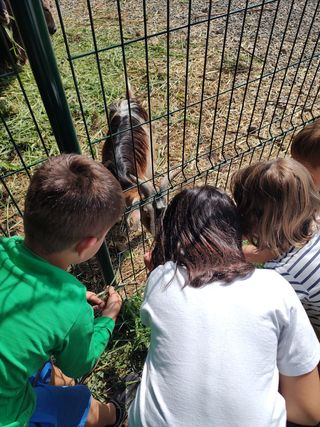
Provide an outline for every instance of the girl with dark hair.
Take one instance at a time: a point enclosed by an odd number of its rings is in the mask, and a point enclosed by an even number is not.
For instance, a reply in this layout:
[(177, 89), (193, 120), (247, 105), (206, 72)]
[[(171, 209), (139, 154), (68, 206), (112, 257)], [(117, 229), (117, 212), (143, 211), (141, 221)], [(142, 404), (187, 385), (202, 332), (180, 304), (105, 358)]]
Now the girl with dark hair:
[(237, 211), (233, 202), (222, 190), (209, 186), (185, 189), (175, 196), (167, 208), (158, 231), (152, 256), (153, 269), (146, 285), (144, 300), (140, 312), (143, 323), (151, 328), (151, 344), (144, 367), (142, 380), (136, 398), (129, 411), (129, 427), (162, 427), (207, 427), (222, 426), (255, 427), (286, 426), (286, 418), (301, 424), (316, 424), (320, 419), (320, 386), (317, 368), (320, 352), (316, 336), (295, 293), (286, 280), (273, 271), (257, 270), (245, 259), (241, 248), (242, 232)]

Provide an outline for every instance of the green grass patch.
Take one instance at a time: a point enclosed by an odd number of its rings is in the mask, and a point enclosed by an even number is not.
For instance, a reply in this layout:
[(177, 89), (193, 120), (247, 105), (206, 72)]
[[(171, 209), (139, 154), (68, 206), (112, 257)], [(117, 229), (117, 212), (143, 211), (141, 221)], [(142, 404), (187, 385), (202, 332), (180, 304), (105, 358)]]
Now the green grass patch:
[[(72, 57), (77, 57), (72, 60), (76, 83), (73, 79), (69, 62), (67, 58), (65, 43), (61, 31), (57, 32), (51, 39), (62, 81), (80, 145), (85, 154), (89, 153), (89, 142), (99, 141), (105, 137), (108, 131), (105, 106), (125, 98), (124, 69), (123, 62), (125, 58), (127, 72), (135, 93), (142, 99), (147, 99), (146, 86), (147, 71), (145, 41), (137, 40), (125, 46), (124, 52), (119, 45), (120, 39), (118, 26), (111, 20), (110, 25), (104, 20), (95, 22), (95, 36), (98, 49), (110, 48), (95, 55), (94, 50), (94, 40), (90, 26), (66, 26), (66, 36)], [(18, 149), (27, 165), (46, 157), (46, 153), (18, 81), (14, 76), (0, 79), (0, 109), (10, 133), (16, 145), (16, 149), (3, 125), (0, 130), (0, 174), (16, 171), (21, 166), (21, 161), (16, 151)], [(49, 155), (57, 154), (58, 150), (48, 117), (37, 88), (29, 63), (20, 68), (20, 77), (44, 143)], [(148, 40), (148, 57), (150, 94), (153, 102), (161, 93), (165, 96), (167, 49), (165, 36), (159, 36)], [(172, 70), (185, 60), (185, 53), (181, 48), (179, 39), (171, 39), (169, 55)], [(166, 100), (162, 97), (161, 101), (155, 101), (152, 106), (153, 117), (166, 113)], [(76, 87), (78, 88), (83, 109), (83, 115), (80, 108)], [(134, 39), (128, 34), (125, 41)], [(101, 149), (99, 144), (95, 154)], [(138, 93), (142, 87), (143, 94)]]
[(143, 294), (140, 292), (133, 297), (124, 301), (119, 315), (116, 324), (115, 330), (111, 341), (107, 347), (106, 351), (103, 353), (97, 366), (85, 382), (90, 388), (95, 398), (103, 402), (114, 393), (120, 383), (120, 378), (122, 378), (128, 373), (132, 371), (141, 374), (150, 343), (150, 329), (144, 326), (141, 321), (139, 315), (141, 305), (143, 301)]

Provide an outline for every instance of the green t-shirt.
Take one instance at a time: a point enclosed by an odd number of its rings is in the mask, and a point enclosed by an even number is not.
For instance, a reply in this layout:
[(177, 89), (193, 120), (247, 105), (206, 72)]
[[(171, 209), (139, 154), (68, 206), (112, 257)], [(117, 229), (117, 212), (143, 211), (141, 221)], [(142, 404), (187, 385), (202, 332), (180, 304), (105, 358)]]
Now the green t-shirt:
[(105, 348), (114, 328), (114, 322), (111, 318), (103, 317), (94, 319), (93, 310), (86, 300), (86, 288), (74, 276), (50, 264), (30, 251), (24, 244), (21, 236), (11, 238), (0, 238), (0, 426), (26, 426), (35, 408), (36, 394), (27, 380), (50, 358), (53, 352), (58, 365), (65, 375), (74, 378), (79, 377), (90, 371)]

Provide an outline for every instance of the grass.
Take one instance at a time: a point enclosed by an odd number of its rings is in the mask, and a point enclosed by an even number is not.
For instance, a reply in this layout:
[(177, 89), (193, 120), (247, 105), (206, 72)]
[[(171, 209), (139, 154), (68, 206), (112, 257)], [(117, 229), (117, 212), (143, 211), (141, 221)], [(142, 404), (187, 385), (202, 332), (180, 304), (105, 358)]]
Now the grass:
[(114, 393), (119, 384), (119, 379), (124, 377), (128, 373), (132, 371), (141, 374), (150, 343), (150, 329), (144, 326), (141, 321), (139, 315), (140, 308), (143, 300), (143, 295), (141, 291), (134, 296), (124, 301), (119, 315), (116, 324), (115, 330), (111, 341), (106, 350), (102, 355), (98, 364), (90, 376), (85, 383), (91, 390), (95, 398), (103, 402)]
[[(107, 132), (107, 123), (105, 107), (101, 86), (103, 82), (103, 88), (107, 105), (125, 97), (125, 89), (123, 77), (123, 61), (121, 48), (114, 48), (99, 54), (102, 82), (99, 74), (95, 54), (74, 60), (73, 65), (83, 107), (83, 117), (80, 110), (77, 95), (70, 71), (70, 65), (66, 58), (65, 47), (62, 35), (57, 34), (52, 38), (52, 42), (73, 120), (82, 150), (88, 152), (88, 137), (84, 125), (85, 120), (88, 130), (90, 141), (95, 141), (105, 137)], [(30, 115), (27, 104), (22, 94), (18, 80), (10, 76), (0, 80), (0, 108), (12, 136), (27, 165), (46, 156), (34, 123)], [(21, 81), (33, 110), (34, 115), (49, 154), (54, 154), (58, 152), (46, 112), (37, 89), (29, 64), (21, 68), (20, 77)], [(93, 50), (91, 30), (88, 26), (83, 28), (69, 27), (66, 32), (72, 56), (79, 55)], [(145, 50), (142, 42), (137, 42), (126, 47), (126, 66), (129, 71), (129, 78), (146, 75)], [(15, 149), (8, 141), (8, 135), (3, 126), (0, 131), (0, 173), (11, 172), (20, 168), (21, 163)], [(150, 82), (151, 92), (156, 91), (162, 82), (160, 70), (167, 57), (164, 40), (160, 39), (156, 42), (150, 43), (148, 50), (149, 59), (151, 63), (155, 64), (154, 75)], [(104, 27), (95, 31), (100, 47), (111, 46), (120, 42), (115, 30), (106, 31)], [(183, 57), (177, 46), (173, 45), (170, 54), (176, 61)], [(155, 115), (164, 114), (163, 108), (153, 109)], [(96, 156), (100, 150), (99, 146), (95, 151)], [(137, 84), (133, 89), (138, 90)]]
[[(62, 33), (60, 32), (52, 36), (52, 43), (79, 142), (83, 153), (90, 156), (91, 152), (99, 161), (103, 140), (108, 132), (107, 117), (105, 107), (125, 97), (123, 54), (119, 46), (99, 54), (101, 79), (98, 70), (96, 56), (91, 54), (72, 61), (83, 110), (82, 114), (75, 86), (70, 71), (70, 63), (66, 59), (66, 52)], [(58, 148), (29, 64), (28, 63), (20, 69), (19, 76), (32, 110), (36, 123), (32, 119), (27, 102), (23, 95), (18, 79), (12, 76), (0, 79), (0, 109), (10, 133), (9, 135), (4, 126), (0, 127), (0, 175), (14, 174), (22, 168), (21, 157), (27, 166), (45, 159), (49, 155), (58, 154)], [(166, 110), (166, 104), (159, 94), (166, 93), (164, 88), (167, 53), (164, 37), (159, 37), (148, 44), (150, 94), (152, 101), (152, 111), (154, 116), (163, 115)], [(146, 74), (145, 47), (141, 40), (127, 46), (125, 50), (126, 68), (134, 90), (142, 100), (147, 99), (146, 86)], [(94, 48), (90, 26), (78, 26), (66, 25), (66, 35), (71, 53), (74, 56), (92, 52)], [(12, 228), (19, 220), (15, 207), (0, 182), (0, 201), (1, 205), (0, 222), (9, 235), (22, 233), (22, 228)], [(95, 33), (99, 48), (116, 45), (120, 42), (118, 28), (111, 25), (105, 30), (105, 19), (97, 20)], [(4, 179), (13, 197), (18, 200), (28, 184), (28, 175), (23, 171), (16, 175), (18, 179), (13, 182), (12, 175)], [(185, 58), (185, 54), (180, 49), (179, 40), (172, 40), (169, 55), (172, 59), (171, 68), (177, 67)], [(166, 166), (164, 148), (161, 140), (161, 146), (155, 146), (155, 151), (162, 154), (156, 161), (163, 170)], [(172, 84), (182, 77), (172, 76)], [(144, 95), (139, 94), (140, 87), (144, 87)], [(22, 202), (17, 204), (22, 211)], [(176, 98), (174, 88), (172, 98)], [(176, 123), (176, 116), (172, 122)], [(9, 209), (5, 208), (9, 202)]]

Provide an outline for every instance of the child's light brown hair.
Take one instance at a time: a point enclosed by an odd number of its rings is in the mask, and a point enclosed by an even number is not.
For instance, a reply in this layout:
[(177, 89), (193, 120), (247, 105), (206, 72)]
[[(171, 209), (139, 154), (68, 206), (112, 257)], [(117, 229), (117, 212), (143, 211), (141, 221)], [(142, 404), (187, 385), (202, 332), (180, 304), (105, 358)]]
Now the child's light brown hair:
[(24, 222), (25, 236), (38, 250), (45, 254), (61, 252), (70, 248), (84, 238), (91, 237), (101, 238), (106, 231), (118, 221), (125, 208), (122, 190), (118, 182), (110, 172), (101, 164), (82, 155), (72, 154), (62, 154), (55, 157), (49, 157), (36, 171), (31, 180), (25, 201)]
[(258, 250), (269, 249), (274, 251), (278, 254), (288, 251), (291, 246), (300, 247), (310, 240), (314, 232), (312, 226), (319, 223), (317, 219), (320, 209), (320, 198), (309, 173), (305, 167), (295, 160), (287, 158), (280, 158), (270, 161), (261, 161), (242, 168), (233, 175), (231, 182), (231, 190), (242, 220), (243, 233), (250, 243), (256, 246)]
[(294, 159), (307, 164), (316, 169), (320, 167), (320, 120), (318, 120), (306, 126), (294, 137), (291, 146), (291, 154)]

